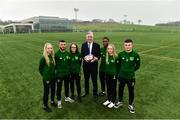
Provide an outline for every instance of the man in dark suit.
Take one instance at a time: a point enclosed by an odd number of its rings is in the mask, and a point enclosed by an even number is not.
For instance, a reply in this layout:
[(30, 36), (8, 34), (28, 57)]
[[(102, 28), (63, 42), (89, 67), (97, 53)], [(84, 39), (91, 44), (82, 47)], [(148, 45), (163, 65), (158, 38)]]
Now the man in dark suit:
[(93, 97), (96, 102), (97, 98), (97, 94), (98, 96), (97, 91), (98, 91), (97, 82), (98, 65), (98, 61), (100, 57), (100, 45), (94, 42), (93, 41), (93, 32), (88, 32), (86, 36), (86, 42), (82, 44), (81, 52), (83, 60), (83, 70), (85, 81), (85, 94), (82, 96), (84, 97), (88, 95), (89, 95), (89, 79), (91, 75), (93, 86)]

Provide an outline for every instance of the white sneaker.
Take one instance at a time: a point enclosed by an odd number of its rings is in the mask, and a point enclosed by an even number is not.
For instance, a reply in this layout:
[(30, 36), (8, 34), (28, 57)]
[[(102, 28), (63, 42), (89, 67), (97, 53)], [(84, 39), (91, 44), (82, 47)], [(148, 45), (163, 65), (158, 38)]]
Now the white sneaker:
[(73, 103), (75, 101), (69, 97), (65, 97), (65, 101), (68, 102)]
[(62, 108), (62, 106), (61, 101), (58, 101), (58, 108)]
[(129, 105), (128, 107), (129, 109), (130, 114), (131, 113), (135, 113), (134, 106), (133, 105)]
[(112, 108), (116, 105), (115, 104), (111, 102), (108, 106), (108, 108)]
[(123, 106), (123, 102), (119, 102), (119, 101), (115, 104), (114, 108), (118, 108)]
[(106, 101), (102, 104), (105, 105), (105, 106), (111, 103), (110, 102), (109, 100)]

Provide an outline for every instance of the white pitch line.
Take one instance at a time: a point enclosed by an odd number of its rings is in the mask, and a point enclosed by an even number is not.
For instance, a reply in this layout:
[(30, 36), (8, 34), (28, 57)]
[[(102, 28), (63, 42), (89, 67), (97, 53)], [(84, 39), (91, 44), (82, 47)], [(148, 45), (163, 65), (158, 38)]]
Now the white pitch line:
[[(158, 45), (147, 44), (137, 43), (134, 44), (137, 45), (146, 46), (153, 47)], [(116, 41), (111, 43), (121, 43), (121, 44), (125, 42), (120, 42), (122, 41), (118, 42)]]
[(146, 56), (157, 59), (169, 61), (174, 62), (180, 63), (180, 59), (168, 57), (163, 56), (151, 55), (140, 53), (141, 55)]
[(160, 50), (159, 49), (170, 47), (168, 46), (160, 46), (162, 47), (154, 48), (150, 49), (142, 51), (143, 52), (138, 52), (141, 54), (149, 52), (156, 50)]
[(142, 51), (143, 52), (138, 52), (142, 54), (144, 53), (151, 52), (152, 51), (161, 49), (170, 47), (174, 45), (177, 45), (177, 43), (174, 43), (174, 44), (163, 46), (157, 47), (159, 48), (154, 48)]

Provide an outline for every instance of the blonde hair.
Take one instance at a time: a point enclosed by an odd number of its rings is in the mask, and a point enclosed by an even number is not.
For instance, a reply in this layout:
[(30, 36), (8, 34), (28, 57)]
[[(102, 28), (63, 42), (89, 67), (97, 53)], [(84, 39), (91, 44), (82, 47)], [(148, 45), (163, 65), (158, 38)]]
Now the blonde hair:
[(51, 55), (53, 60), (54, 66), (55, 64), (55, 54), (54, 49), (51, 43), (45, 43), (44, 48), (43, 55), (48, 66), (50, 65), (50, 61), (46, 50), (48, 45), (52, 46), (52, 51)]
[[(106, 47), (108, 48), (110, 45), (113, 49), (113, 57), (114, 59), (118, 56), (117, 55), (116, 49), (114, 44), (110, 44)], [(106, 63), (107, 65), (109, 58), (109, 54), (107, 49), (106, 51)]]

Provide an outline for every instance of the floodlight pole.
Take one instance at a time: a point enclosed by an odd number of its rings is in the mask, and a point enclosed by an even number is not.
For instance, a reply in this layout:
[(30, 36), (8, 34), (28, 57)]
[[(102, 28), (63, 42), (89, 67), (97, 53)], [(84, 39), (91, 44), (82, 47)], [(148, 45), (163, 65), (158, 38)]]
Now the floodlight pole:
[(77, 25), (76, 27), (77, 21), (77, 12), (80, 10), (78, 8), (74, 8), (75, 16), (75, 30), (77, 33)]

